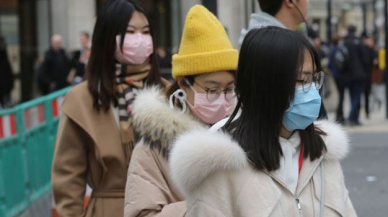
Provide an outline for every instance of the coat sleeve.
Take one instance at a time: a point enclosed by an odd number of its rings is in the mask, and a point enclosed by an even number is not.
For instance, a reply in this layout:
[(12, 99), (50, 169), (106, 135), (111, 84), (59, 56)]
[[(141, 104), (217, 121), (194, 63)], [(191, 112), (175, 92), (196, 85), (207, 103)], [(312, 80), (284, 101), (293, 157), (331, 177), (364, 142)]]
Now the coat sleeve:
[[(167, 180), (170, 176), (164, 172), (163, 166), (165, 159), (154, 150), (151, 150), (148, 146), (141, 142), (136, 145), (136, 146), (131, 159), (126, 186), (124, 216), (127, 217), (181, 217), (185, 216), (186, 210), (186, 202), (179, 199), (177, 195), (179, 194), (169, 183)], [(164, 163), (167, 167), (167, 162)]]
[(65, 115), (62, 115), (60, 121), (54, 155), (52, 171), (52, 177), (53, 193), (57, 211), (61, 217), (79, 217), (83, 215), (84, 209), (83, 205), (86, 187), (87, 153), (84, 142), (82, 138), (86, 138), (81, 134), (84, 132), (78, 125)]

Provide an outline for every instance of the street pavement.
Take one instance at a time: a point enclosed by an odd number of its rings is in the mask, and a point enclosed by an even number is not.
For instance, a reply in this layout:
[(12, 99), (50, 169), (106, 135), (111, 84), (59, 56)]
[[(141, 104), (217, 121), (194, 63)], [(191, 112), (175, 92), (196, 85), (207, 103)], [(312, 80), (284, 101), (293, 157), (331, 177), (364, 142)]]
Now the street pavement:
[[(379, 110), (374, 104), (372, 99), (372, 112), (368, 120), (362, 108), (360, 115), (360, 121), (363, 125), (359, 127), (351, 127), (345, 126), (345, 130), (349, 133), (351, 148), (349, 155), (342, 162), (346, 185), (348, 189), (354, 207), (359, 217), (388, 217), (388, 121), (384, 104)], [(324, 101), (329, 113), (329, 120), (335, 120), (335, 109), (337, 105), (338, 97), (334, 91), (331, 97)], [(345, 100), (344, 110), (345, 114), (349, 114), (350, 108), (350, 101), (347, 93)]]
[(388, 217), (388, 133), (355, 132), (350, 133), (351, 145), (352, 146), (351, 151), (346, 159), (342, 163), (345, 177), (345, 181), (350, 194), (351, 199), (359, 217)]

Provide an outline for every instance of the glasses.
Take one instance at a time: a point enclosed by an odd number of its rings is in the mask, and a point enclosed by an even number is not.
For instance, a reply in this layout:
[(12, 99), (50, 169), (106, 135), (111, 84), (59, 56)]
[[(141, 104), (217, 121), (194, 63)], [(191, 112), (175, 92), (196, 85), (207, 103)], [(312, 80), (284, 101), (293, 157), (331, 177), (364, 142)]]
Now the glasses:
[(323, 85), (325, 75), (323, 71), (321, 71), (317, 73), (316, 76), (314, 76), (311, 74), (307, 74), (305, 75), (303, 80), (295, 80), (298, 82), (303, 84), (302, 87), (304, 92), (306, 93), (310, 90), (313, 83), (315, 83), (315, 85), (318, 91)]
[(222, 90), (218, 88), (205, 88), (200, 85), (196, 82), (194, 81), (195, 85), (196, 84), (202, 89), (206, 92), (206, 96), (208, 101), (213, 102), (217, 100), (220, 96), (223, 91), (226, 100), (229, 101), (233, 100), (236, 97), (235, 92), (235, 88), (229, 88)]

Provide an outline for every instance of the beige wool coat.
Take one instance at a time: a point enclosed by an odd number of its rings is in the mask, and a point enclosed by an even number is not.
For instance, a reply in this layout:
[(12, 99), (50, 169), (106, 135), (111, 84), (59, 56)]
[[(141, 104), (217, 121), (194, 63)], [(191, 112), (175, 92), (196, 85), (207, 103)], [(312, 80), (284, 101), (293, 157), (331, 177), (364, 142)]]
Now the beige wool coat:
[(128, 176), (126, 185), (124, 217), (183, 217), (186, 212), (186, 203), (181, 193), (172, 182), (168, 165), (169, 157), (169, 153), (175, 138), (179, 135), (191, 129), (202, 125), (190, 115), (186, 113), (182, 114), (180, 109), (170, 109), (167, 98), (156, 88), (146, 90), (142, 90), (137, 96), (133, 106), (133, 120), (135, 131), (140, 142), (136, 146), (134, 150), (128, 171)]
[(309, 217), (321, 217), (321, 205), (323, 205), (323, 216), (332, 217), (353, 217), (357, 216), (350, 200), (348, 191), (345, 185), (343, 173), (339, 161), (344, 158), (348, 151), (348, 139), (346, 133), (338, 125), (325, 121), (320, 121), (315, 124), (328, 134), (324, 138), (328, 151), (324, 156), (312, 162), (308, 159), (304, 159), (298, 182), (296, 193), (290, 191), (285, 185), (281, 175), (276, 171), (268, 172), (255, 169), (247, 159), (246, 155), (241, 147), (227, 135), (221, 132), (210, 132), (206, 129), (197, 129), (180, 136), (174, 145), (170, 158), (171, 176), (187, 200), (187, 217), (201, 217), (205, 216), (220, 217), (252, 217), (256, 216), (265, 217), (296, 217), (300, 216)]
[[(74, 87), (66, 96), (61, 108), (62, 112), (57, 137), (52, 170), (52, 182), (54, 198), (56, 205), (56, 209), (61, 217), (110, 217), (123, 216), (124, 204), (124, 199), (127, 165), (121, 142), (118, 124), (113, 108), (106, 112), (102, 111), (98, 112), (93, 107), (93, 100), (85, 82)], [(86, 184), (90, 185), (93, 191), (88, 207), (84, 210), (84, 200)]]

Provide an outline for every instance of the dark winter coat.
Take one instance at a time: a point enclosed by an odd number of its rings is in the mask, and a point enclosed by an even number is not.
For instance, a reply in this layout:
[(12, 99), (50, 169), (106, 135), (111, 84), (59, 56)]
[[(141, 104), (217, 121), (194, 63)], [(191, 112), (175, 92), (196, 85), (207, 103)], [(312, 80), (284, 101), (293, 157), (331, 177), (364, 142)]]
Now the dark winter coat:
[(56, 84), (55, 89), (47, 91), (50, 92), (61, 89), (68, 86), (67, 77), (70, 70), (70, 62), (63, 49), (59, 51), (55, 51), (52, 49), (46, 52), (44, 61), (39, 71), (38, 81), (40, 88), (48, 88), (52, 82)]
[(0, 96), (7, 95), (9, 95), (12, 90), (14, 86), (14, 79), (12, 69), (8, 58), (7, 53), (5, 48), (1, 49), (0, 50)]
[(343, 78), (348, 81), (350, 82), (359, 81), (363, 81), (368, 78), (369, 70), (368, 72), (369, 58), (368, 52), (366, 49), (364, 44), (361, 40), (361, 39), (353, 35), (350, 35), (344, 38), (344, 46), (348, 49), (349, 55), (349, 60), (350, 64), (349, 66), (349, 70), (343, 74)]

